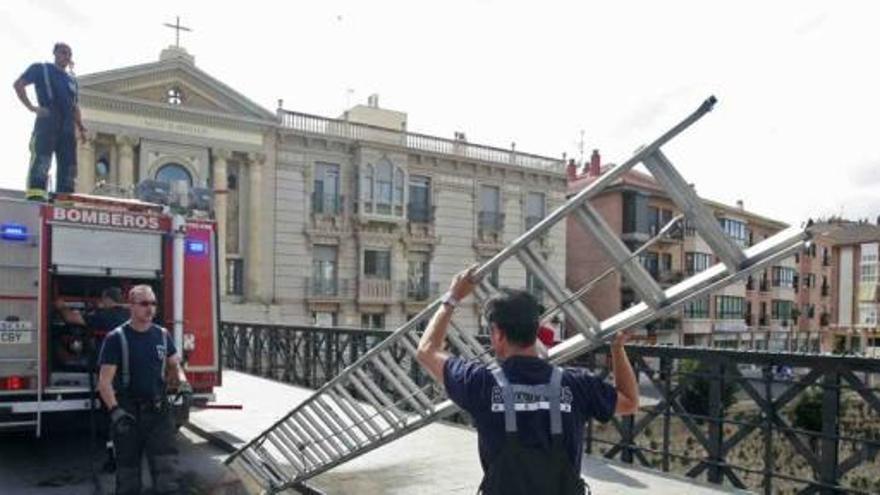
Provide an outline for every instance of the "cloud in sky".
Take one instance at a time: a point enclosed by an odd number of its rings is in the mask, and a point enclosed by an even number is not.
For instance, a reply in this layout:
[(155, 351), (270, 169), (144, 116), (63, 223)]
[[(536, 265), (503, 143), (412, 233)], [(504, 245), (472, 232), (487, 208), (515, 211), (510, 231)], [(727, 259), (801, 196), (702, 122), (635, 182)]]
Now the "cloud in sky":
[(880, 186), (880, 157), (874, 159), (865, 161), (860, 164), (852, 168), (851, 178), (853, 186), (858, 187), (863, 187)]

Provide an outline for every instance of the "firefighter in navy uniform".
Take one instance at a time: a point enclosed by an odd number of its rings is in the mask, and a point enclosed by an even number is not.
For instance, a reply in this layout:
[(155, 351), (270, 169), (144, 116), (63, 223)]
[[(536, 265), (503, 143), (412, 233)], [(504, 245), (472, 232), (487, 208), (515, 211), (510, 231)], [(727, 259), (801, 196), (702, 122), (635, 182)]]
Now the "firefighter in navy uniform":
[(104, 341), (99, 359), (100, 369), (98, 390), (111, 418), (111, 436), (115, 445), (117, 466), (116, 479), (116, 494), (127, 495), (141, 493), (141, 457), (146, 454), (153, 483), (153, 492), (162, 494), (179, 493), (180, 487), (173, 471), (173, 465), (177, 452), (175, 444), (175, 427), (171, 406), (166, 398), (166, 392), (169, 387), (184, 393), (191, 393), (192, 389), (187, 382), (173, 338), (167, 330), (153, 323), (157, 302), (153, 289), (146, 285), (137, 285), (128, 293), (132, 319), (110, 333)]
[[(53, 48), (54, 63), (34, 63), (14, 83), (15, 92), (24, 106), (36, 115), (30, 146), (31, 155), (27, 180), (26, 198), (32, 200), (48, 200), (47, 188), (48, 176), (52, 155), (56, 156), (57, 170), (56, 193), (74, 193), (74, 181), (77, 174), (76, 140), (75, 131), (79, 131), (82, 139), (86, 140), (86, 130), (82, 122), (78, 99), (79, 88), (75, 76), (67, 70), (73, 66), (71, 47), (65, 43), (56, 43)], [(26, 87), (31, 84), (35, 84), (38, 106), (33, 105), (27, 96)]]

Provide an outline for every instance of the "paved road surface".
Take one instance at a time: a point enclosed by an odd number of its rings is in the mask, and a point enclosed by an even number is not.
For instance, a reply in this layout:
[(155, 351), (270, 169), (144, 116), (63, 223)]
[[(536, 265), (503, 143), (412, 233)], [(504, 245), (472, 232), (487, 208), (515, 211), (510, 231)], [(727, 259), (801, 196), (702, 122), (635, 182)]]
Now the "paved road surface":
[[(113, 494), (113, 477), (108, 474), (101, 474), (98, 479), (103, 492), (96, 492), (91, 473), (91, 464), (88, 433), (66, 432), (36, 441), (31, 434), (0, 434), (0, 492), (4, 495), (92, 495), (96, 493)], [(187, 486), (182, 493), (188, 495), (243, 495), (244, 491), (232, 474), (222, 463), (225, 453), (188, 431), (182, 429), (178, 442), (181, 453), (178, 462), (178, 472)], [(101, 450), (95, 465), (99, 472), (105, 457)]]

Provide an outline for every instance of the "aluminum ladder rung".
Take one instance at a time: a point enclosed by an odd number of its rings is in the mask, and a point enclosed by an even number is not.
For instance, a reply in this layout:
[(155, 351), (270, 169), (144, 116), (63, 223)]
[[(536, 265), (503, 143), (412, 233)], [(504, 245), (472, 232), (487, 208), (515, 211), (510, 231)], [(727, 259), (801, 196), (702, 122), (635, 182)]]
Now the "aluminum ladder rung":
[(373, 430), (364, 417), (357, 412), (353, 405), (338, 395), (332, 390), (326, 390), (325, 393), (331, 401), (337, 405), (352, 422), (351, 427), (359, 429), (365, 440), (358, 443), (360, 447), (381, 435), (377, 428)]
[[(342, 384), (338, 384), (329, 390), (332, 394), (338, 394), (339, 398), (349, 405), (358, 415), (360, 424), (368, 426), (373, 433), (373, 438), (378, 438), (384, 435), (385, 432), (391, 430), (392, 426), (385, 419), (374, 407), (372, 412), (368, 411), (365, 407), (372, 407), (363, 404), (354, 398)], [(384, 426), (378, 423), (385, 420)]]
[(317, 442), (321, 442), (330, 449), (331, 458), (342, 457), (349, 451), (333, 429), (313, 408), (316, 403), (310, 402), (307, 406), (300, 409), (299, 413), (299, 417), (305, 421), (302, 425), (306, 431), (313, 432), (314, 438)]
[(574, 326), (587, 338), (593, 338), (600, 325), (599, 321), (584, 305), (579, 299), (571, 298), (569, 293), (543, 263), (539, 255), (527, 245), (515, 254), (526, 269), (540, 280), (554, 302), (559, 305)]
[[(430, 411), (425, 411), (423, 406), (415, 397), (418, 386), (413, 390), (408, 389), (390, 369), (379, 359), (374, 358), (370, 362), (391, 385), (398, 393), (408, 405), (412, 408), (414, 412), (424, 416), (430, 415)], [(381, 357), (383, 353), (379, 353), (378, 357)]]
[(340, 455), (327, 439), (327, 435), (323, 435), (312, 427), (308, 418), (303, 414), (304, 408), (301, 409), (288, 420), (291, 427), (303, 440), (315, 453), (326, 461), (331, 461)]
[(411, 390), (421, 407), (425, 408), (425, 416), (430, 415), (434, 404), (423, 392), (420, 386), (412, 381), (410, 377), (393, 359), (388, 353), (380, 353), (380, 358), (384, 360), (387, 368), (398, 377), (405, 389)]
[(586, 231), (590, 233), (599, 241), (599, 245), (605, 252), (617, 265), (622, 275), (633, 284), (633, 287), (639, 295), (650, 307), (657, 308), (663, 304), (665, 297), (662, 289), (637, 259), (633, 257), (630, 251), (613, 231), (601, 215), (593, 207), (590, 203), (586, 201), (581, 208), (575, 210), (574, 217)]
[(460, 340), (469, 345), (469, 347), (474, 353), (476, 358), (486, 363), (489, 363), (493, 361), (488, 349), (483, 346), (471, 333), (461, 328), (451, 319), (448, 334), (455, 334)]
[(276, 476), (267, 465), (263, 462), (252, 448), (248, 448), (242, 452), (244, 461), (243, 466), (250, 469), (252, 471), (252, 475), (264, 483), (261, 483), (270, 487), (278, 486), (284, 483), (284, 480)]
[(280, 433), (272, 432), (265, 436), (266, 438), (282, 455), (288, 463), (296, 472), (293, 477), (294, 479), (299, 473), (307, 472), (307, 467), (297, 455), (301, 455), (301, 453), (287, 444), (286, 441), (281, 438)]
[(340, 430), (354, 444), (349, 446), (350, 451), (361, 447), (371, 439), (361, 430), (348, 409), (346, 404), (341, 403), (338, 397), (328, 392), (315, 398), (318, 407), (330, 417)]
[(658, 148), (642, 160), (644, 164), (655, 178), (692, 223), (701, 237), (711, 248), (714, 254), (720, 258), (730, 273), (736, 273), (743, 264), (745, 257), (743, 252), (724, 232), (718, 222), (705, 206), (692, 188), (678, 172), (673, 165)]
[(298, 433), (292, 424), (287, 424), (287, 420), (280, 422), (276, 428), (281, 433), (284, 438), (288, 439), (297, 450), (301, 453), (304, 460), (310, 465), (309, 468), (320, 465), (325, 461), (322, 455), (316, 455), (313, 451), (318, 449), (312, 442), (304, 439), (300, 433)]
[(262, 488), (267, 490), (271, 490), (273, 486), (273, 481), (270, 474), (264, 472), (254, 465), (250, 457), (249, 448), (237, 451), (237, 457), (233, 459), (230, 463), (233, 468), (239, 467), (248, 477)]
[[(376, 413), (366, 416), (372, 420), (380, 420), (384, 421), (384, 426), (380, 426), (374, 422), (370, 424), (378, 426), (379, 436), (384, 436), (386, 432), (394, 430), (398, 420), (386, 410), (384, 405), (378, 401), (366, 387), (356, 377), (353, 373), (347, 378), (349, 383), (357, 392), (369, 405)], [(358, 404), (357, 400), (352, 397), (344, 387), (340, 387), (340, 391), (346, 398), (350, 398), (354, 405)]]
[(386, 395), (379, 388), (364, 372), (359, 369), (355, 369), (349, 379), (355, 386), (359, 393), (365, 396), (367, 399), (386, 420), (392, 429), (398, 429), (405, 421), (405, 415), (396, 408), (393, 401)]
[(290, 445), (293, 453), (299, 456), (299, 459), (303, 466), (303, 470), (307, 471), (320, 464), (320, 461), (304, 448), (304, 444), (296, 438), (295, 434), (292, 431), (283, 421), (278, 426), (272, 433), (277, 433), (280, 438), (284, 439), (286, 445)]
[(479, 353), (476, 349), (472, 349), (470, 345), (467, 344), (456, 327), (450, 325), (447, 333), (447, 337), (452, 348), (458, 350), (461, 356), (467, 359), (473, 359), (477, 357)]
[(327, 403), (325, 398), (322, 394), (321, 396), (316, 396), (313, 402), (314, 410), (315, 415), (322, 420), (332, 433), (334, 438), (343, 444), (347, 452), (354, 450), (360, 446), (360, 441), (356, 436), (352, 436), (349, 426), (342, 421), (332, 406)]
[(264, 466), (278, 482), (277, 484), (283, 484), (295, 479), (295, 475), (289, 477), (285, 476), (287, 470), (277, 462), (274, 456), (266, 449), (265, 445), (260, 444), (253, 447), (253, 451), (264, 464)]

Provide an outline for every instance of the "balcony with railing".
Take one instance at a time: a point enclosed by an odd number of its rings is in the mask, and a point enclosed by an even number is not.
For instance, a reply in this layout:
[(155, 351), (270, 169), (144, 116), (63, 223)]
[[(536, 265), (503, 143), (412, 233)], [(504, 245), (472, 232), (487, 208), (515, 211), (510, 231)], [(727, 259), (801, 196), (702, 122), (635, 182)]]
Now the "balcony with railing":
[(678, 270), (659, 270), (656, 276), (656, 280), (662, 285), (672, 285), (676, 284), (680, 282), (684, 279), (684, 275), (682, 271)]
[[(657, 243), (670, 243), (679, 244), (684, 240), (685, 234), (684, 229), (678, 224), (668, 230), (665, 234), (658, 238)], [(657, 235), (664, 226), (665, 225), (650, 224), (648, 230), (649, 233), (652, 237)]]
[(401, 298), (409, 302), (427, 302), (432, 300), (440, 295), (440, 286), (438, 282), (419, 282), (407, 281), (401, 283)]
[(316, 191), (312, 193), (312, 213), (318, 215), (340, 215), (344, 213), (344, 196), (335, 194), (320, 193)]
[(368, 303), (381, 303), (386, 304), (391, 302), (394, 296), (393, 291), (393, 285), (391, 280), (371, 278), (361, 278), (358, 283), (358, 291), (357, 298), (359, 302)]
[(352, 296), (350, 291), (351, 281), (347, 279), (329, 278), (319, 278), (307, 277), (305, 280), (306, 298), (311, 301), (338, 301), (342, 299), (348, 299)]
[(395, 145), (411, 150), (426, 153), (448, 155), (472, 160), (496, 163), (560, 174), (564, 174), (564, 162), (559, 159), (471, 143), (461, 140), (454, 140), (341, 120), (284, 110), (278, 110), (278, 117), (282, 127), (294, 131), (311, 134), (336, 137), (356, 141), (364, 141)]
[(481, 211), (478, 215), (478, 228), (481, 233), (501, 233), (504, 229), (505, 214), (503, 213), (492, 211)]
[(407, 210), (407, 218), (410, 222), (419, 223), (430, 223), (434, 222), (435, 213), (434, 208), (430, 205), (409, 203)]

